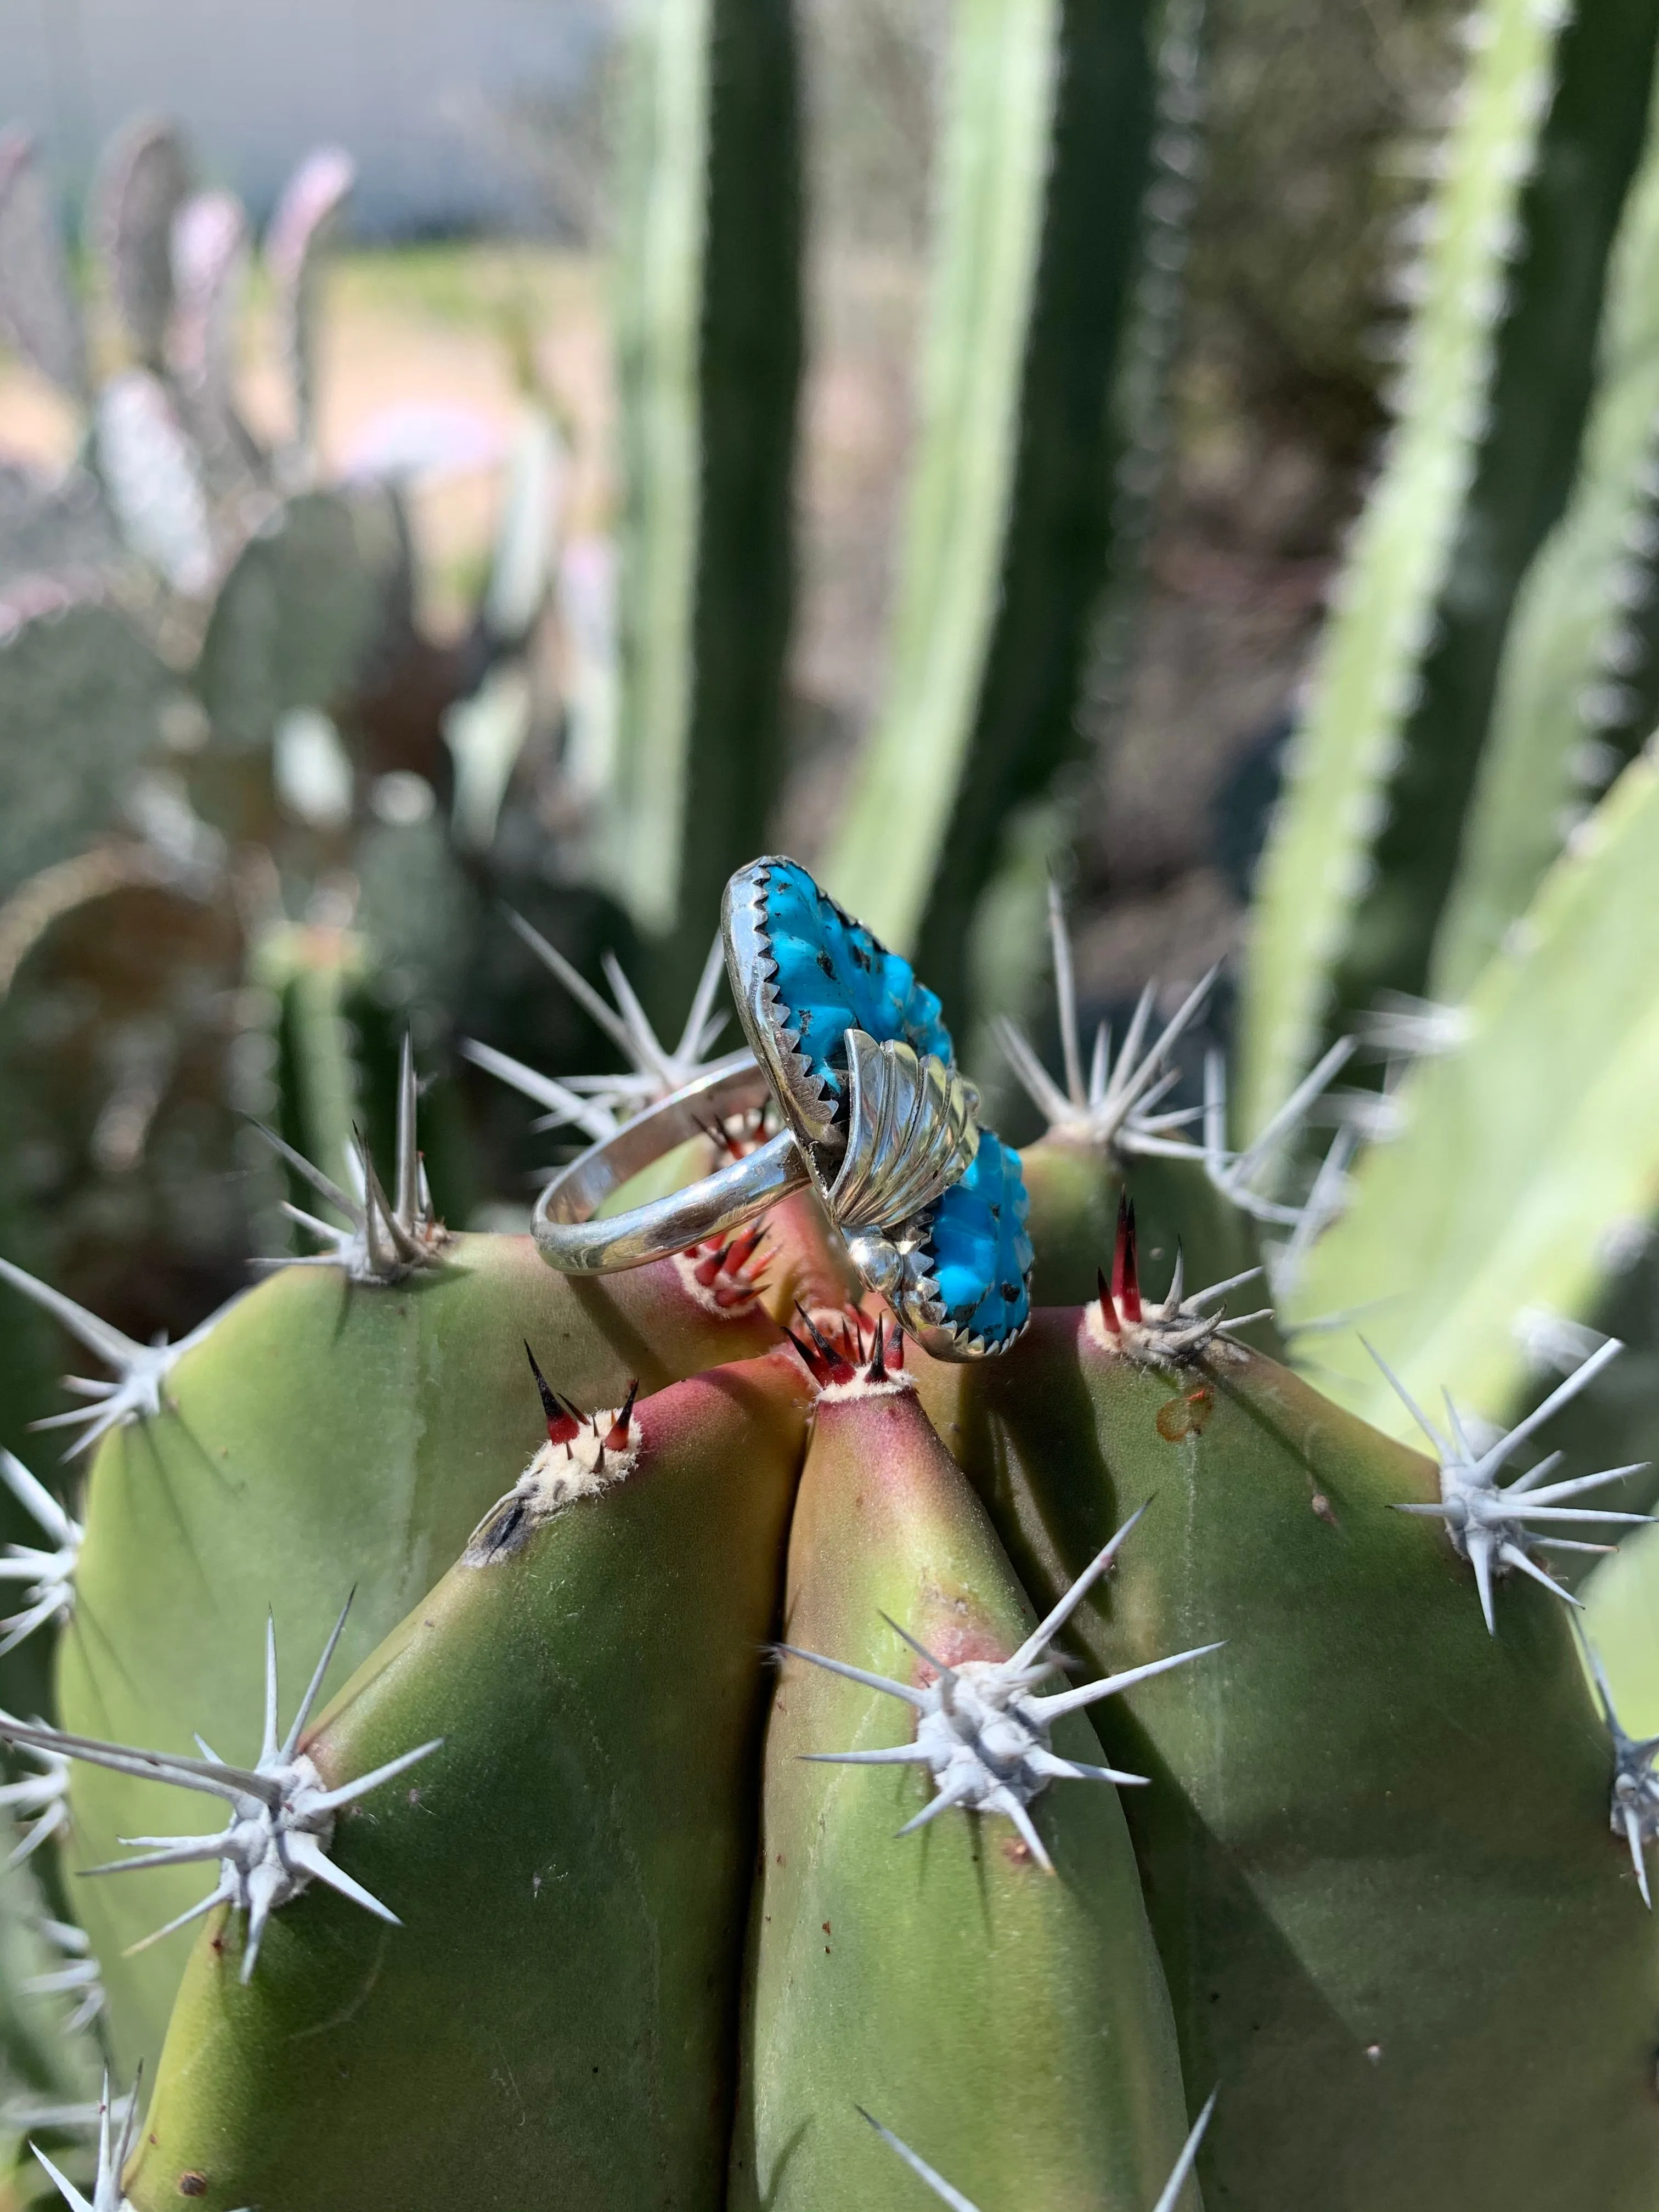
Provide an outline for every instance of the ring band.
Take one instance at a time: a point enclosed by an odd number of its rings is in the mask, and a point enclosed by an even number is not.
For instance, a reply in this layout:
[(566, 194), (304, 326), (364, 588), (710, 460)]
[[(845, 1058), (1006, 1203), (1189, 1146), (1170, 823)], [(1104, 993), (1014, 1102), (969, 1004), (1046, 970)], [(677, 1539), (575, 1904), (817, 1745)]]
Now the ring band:
[(532, 1231), (541, 1252), (562, 1273), (594, 1275), (645, 1265), (740, 1225), (810, 1181), (808, 1167), (788, 1130), (709, 1175), (629, 1212), (594, 1218), (611, 1193), (682, 1143), (708, 1133), (711, 1125), (769, 1104), (772, 1089), (751, 1052), (732, 1054), (584, 1152), (543, 1190), (533, 1213)]
[[(938, 1000), (908, 966), (837, 906), (797, 862), (769, 857), (736, 872), (726, 887), (722, 923), (728, 976), (751, 1050), (732, 1055), (586, 1151), (545, 1188), (534, 1212), (534, 1235), (544, 1258), (564, 1273), (596, 1273), (641, 1266), (723, 1234), (810, 1183), (863, 1281), (887, 1300), (907, 1332), (940, 1358), (969, 1359), (1007, 1350), (1029, 1319), (1031, 1258), (1018, 1158), (976, 1121), (978, 1094), (959, 1073)], [(611, 1194), (681, 1143), (760, 1106), (773, 1106), (786, 1126), (777, 1134), (691, 1184), (619, 1214), (599, 1216)]]

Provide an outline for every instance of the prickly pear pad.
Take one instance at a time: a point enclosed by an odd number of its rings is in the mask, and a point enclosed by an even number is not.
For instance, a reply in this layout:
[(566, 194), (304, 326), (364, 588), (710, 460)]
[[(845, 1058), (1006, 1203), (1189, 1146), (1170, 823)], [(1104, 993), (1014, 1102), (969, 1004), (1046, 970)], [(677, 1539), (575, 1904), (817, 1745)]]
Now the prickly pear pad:
[[(109, 1437), (93, 1464), (76, 1613), (58, 1649), (59, 1714), (64, 1726), (91, 1735), (187, 1751), (197, 1730), (222, 1748), (258, 1741), (264, 1700), (260, 1656), (267, 1609), (275, 1611), (283, 1651), (314, 1655), (355, 1586), (340, 1662), (343, 1675), (367, 1656), (458, 1554), (482, 1512), (517, 1480), (544, 1431), (523, 1349), (526, 1335), (556, 1385), (585, 1406), (618, 1405), (634, 1376), (655, 1389), (677, 1371), (763, 1351), (778, 1334), (758, 1307), (717, 1314), (697, 1303), (672, 1261), (596, 1283), (576, 1283), (546, 1268), (527, 1238), (458, 1237), (440, 1268), (391, 1286), (348, 1285), (336, 1269), (284, 1269), (243, 1300), (169, 1377), (173, 1408)], [(143, 2056), (153, 2065), (189, 1943), (180, 1936), (129, 1960), (122, 1952), (204, 1893), (198, 1872), (186, 1867), (121, 1881), (78, 1881), (76, 1898), (106, 1974), (118, 2061), (124, 2074)], [(118, 1837), (178, 1827), (181, 1807), (153, 1784), (83, 1771), (74, 1777), (76, 1867), (117, 1857)], [(216, 1814), (205, 1802), (181, 1808), (209, 1829)]]
[(336, 1829), (335, 1859), (366, 1886), (395, 1889), (403, 1926), (386, 1929), (311, 1890), (273, 1917), (253, 1981), (236, 1978), (237, 1930), (212, 1923), (191, 1958), (128, 2195), (139, 2212), (171, 2212), (189, 2172), (207, 2212), (441, 2212), (562, 2202), (596, 2212), (719, 2212), (734, 2063), (737, 1988), (751, 1869), (757, 1741), (805, 1408), (793, 1358), (720, 1370), (640, 1401), (631, 1471), (504, 1543), (476, 1543), (349, 1684), (305, 1747), (330, 1784), (376, 1763), (376, 1746), (414, 1726), (444, 1741), (414, 1780)]
[[(965, 1465), (1038, 1601), (1063, 1586), (1127, 1509), (1151, 1501), (1117, 1575), (1076, 1614), (1077, 1641), (1095, 1668), (1127, 1666), (1198, 1632), (1229, 1639), (1216, 1658), (1110, 1700), (1097, 1721), (1109, 1758), (1158, 1778), (1125, 1799), (1192, 2084), (1225, 2084), (1206, 2161), (1239, 2212), (1317, 2203), (1323, 2212), (1392, 2212), (1413, 2201), (1483, 2212), (1648, 2211), (1659, 2160), (1659, 2112), (1650, 2085), (1659, 1996), (1653, 1932), (1607, 1812), (1613, 1760), (1557, 1599), (1518, 1580), (1501, 1589), (1497, 1638), (1487, 1636), (1470, 1571), (1434, 1525), (1392, 1509), (1438, 1496), (1431, 1464), (1338, 1410), (1275, 1363), (1236, 1346), (1170, 1364), (1105, 1349), (1084, 1312), (1043, 1311), (1006, 1362), (951, 1370), (911, 1356), (923, 1400)], [(1283, 2124), (1285, 2082), (1297, 2083), (1297, 2124)]]

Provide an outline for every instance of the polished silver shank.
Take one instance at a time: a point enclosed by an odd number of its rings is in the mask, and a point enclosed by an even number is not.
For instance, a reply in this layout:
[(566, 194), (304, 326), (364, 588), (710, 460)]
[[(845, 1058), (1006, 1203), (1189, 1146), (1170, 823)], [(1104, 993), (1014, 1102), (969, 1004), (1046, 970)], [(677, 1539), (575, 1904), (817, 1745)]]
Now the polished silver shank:
[(733, 1054), (581, 1154), (544, 1189), (532, 1224), (537, 1245), (550, 1263), (565, 1273), (595, 1274), (645, 1265), (744, 1224), (809, 1181), (807, 1165), (795, 1138), (787, 1129), (753, 1152), (678, 1190), (625, 1212), (595, 1218), (598, 1209), (613, 1192), (680, 1144), (702, 1134), (727, 1116), (765, 1106), (773, 1096), (769, 1079), (750, 1053)]

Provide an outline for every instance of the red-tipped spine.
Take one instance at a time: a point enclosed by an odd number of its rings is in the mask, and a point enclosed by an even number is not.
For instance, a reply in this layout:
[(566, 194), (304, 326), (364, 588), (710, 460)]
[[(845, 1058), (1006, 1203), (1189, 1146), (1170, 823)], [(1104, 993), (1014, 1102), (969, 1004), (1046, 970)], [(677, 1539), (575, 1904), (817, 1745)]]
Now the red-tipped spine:
[(805, 1339), (792, 1330), (785, 1330), (819, 1388), (851, 1382), (857, 1372), (856, 1365), (825, 1335), (803, 1308), (798, 1305), (796, 1310), (806, 1334)]
[(526, 1340), (525, 1348), (541, 1401), (546, 1421), (549, 1442), (554, 1444), (568, 1446), (578, 1434), (581, 1425), (580, 1417), (561, 1401), (552, 1390), (542, 1371)]
[(1120, 1198), (1111, 1284), (1112, 1295), (1124, 1321), (1138, 1324), (1144, 1319), (1138, 1279), (1135, 1217), (1133, 1204), (1125, 1192)]
[(602, 1449), (618, 1451), (625, 1449), (629, 1441), (631, 1417), (640, 1386), (636, 1378), (630, 1382), (626, 1397), (610, 1429), (602, 1441)]

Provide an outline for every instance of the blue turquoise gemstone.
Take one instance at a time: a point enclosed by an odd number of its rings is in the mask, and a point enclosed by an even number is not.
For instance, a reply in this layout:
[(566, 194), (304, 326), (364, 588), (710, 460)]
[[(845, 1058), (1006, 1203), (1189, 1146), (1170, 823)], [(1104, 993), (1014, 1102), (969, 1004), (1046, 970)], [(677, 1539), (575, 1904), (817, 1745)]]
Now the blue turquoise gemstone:
[(783, 1003), (787, 1026), (799, 1035), (801, 1050), (836, 1096), (842, 1090), (836, 1063), (844, 1063), (843, 1043), (848, 1029), (859, 1027), (880, 1042), (902, 1040), (920, 1055), (935, 1054), (949, 1065), (955, 1052), (937, 995), (917, 980), (908, 962), (885, 949), (870, 932), (842, 912), (801, 866), (779, 862), (768, 872), (764, 910), (768, 945), (777, 969), (773, 982)]
[(1032, 1246), (1025, 1228), (1029, 1205), (1018, 1154), (988, 1130), (982, 1132), (975, 1158), (963, 1177), (938, 1200), (928, 1234), (934, 1273), (951, 1328), (997, 1345), (1011, 1340), (1029, 1318)]

